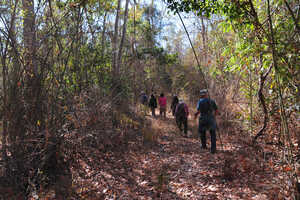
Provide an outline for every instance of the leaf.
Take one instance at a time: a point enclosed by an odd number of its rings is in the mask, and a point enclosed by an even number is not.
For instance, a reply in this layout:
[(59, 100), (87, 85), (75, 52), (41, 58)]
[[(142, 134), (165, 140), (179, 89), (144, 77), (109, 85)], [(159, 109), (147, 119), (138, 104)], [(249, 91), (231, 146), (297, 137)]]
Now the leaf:
[(282, 169), (286, 172), (292, 171), (292, 168), (290, 166), (286, 166)]

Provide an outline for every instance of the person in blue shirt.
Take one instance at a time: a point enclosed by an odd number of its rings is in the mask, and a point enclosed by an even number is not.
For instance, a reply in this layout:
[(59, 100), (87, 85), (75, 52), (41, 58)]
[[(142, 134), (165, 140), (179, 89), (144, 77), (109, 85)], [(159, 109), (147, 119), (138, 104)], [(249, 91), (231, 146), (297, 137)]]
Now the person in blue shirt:
[(211, 141), (211, 153), (216, 153), (216, 129), (217, 127), (215, 117), (218, 113), (218, 109), (216, 104), (214, 100), (210, 99), (208, 95), (208, 91), (205, 89), (200, 91), (200, 99), (198, 102), (197, 107), (197, 111), (194, 116), (196, 120), (198, 118), (196, 117), (200, 114), (198, 126), (198, 130), (200, 137), (202, 146), (200, 146), (204, 149), (206, 149), (207, 148), (206, 143), (206, 131), (208, 130), (210, 131)]

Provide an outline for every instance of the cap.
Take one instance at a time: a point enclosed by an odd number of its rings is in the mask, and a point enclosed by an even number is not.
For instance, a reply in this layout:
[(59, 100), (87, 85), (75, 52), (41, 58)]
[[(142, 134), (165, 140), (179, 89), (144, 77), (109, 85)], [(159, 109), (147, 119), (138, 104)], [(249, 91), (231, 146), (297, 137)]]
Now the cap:
[(200, 91), (200, 95), (204, 95), (207, 94), (208, 90), (207, 89), (203, 89), (201, 90)]

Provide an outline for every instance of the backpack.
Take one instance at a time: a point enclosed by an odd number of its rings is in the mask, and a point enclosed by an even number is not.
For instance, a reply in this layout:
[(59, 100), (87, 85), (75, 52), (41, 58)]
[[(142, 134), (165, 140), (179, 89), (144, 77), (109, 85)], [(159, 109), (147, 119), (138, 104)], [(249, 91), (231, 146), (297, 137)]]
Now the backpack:
[(215, 102), (209, 99), (206, 98), (200, 101), (200, 111), (201, 115), (208, 115), (212, 114), (215, 109), (216, 111), (216, 106)]
[(185, 107), (184, 103), (181, 103), (177, 105), (176, 113), (175, 114), (176, 118), (180, 118), (185, 116), (186, 115), (185, 111)]
[(142, 104), (146, 104), (148, 100), (147, 95), (143, 95), (141, 101)]

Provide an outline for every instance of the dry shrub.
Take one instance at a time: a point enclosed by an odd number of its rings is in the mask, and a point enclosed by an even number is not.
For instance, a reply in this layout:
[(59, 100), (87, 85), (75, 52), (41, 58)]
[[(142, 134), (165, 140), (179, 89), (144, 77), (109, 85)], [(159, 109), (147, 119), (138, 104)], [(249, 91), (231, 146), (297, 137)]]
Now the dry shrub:
[[(143, 124), (141, 118), (135, 116), (134, 111), (128, 107), (117, 112), (113, 109), (110, 99), (94, 89), (73, 97), (68, 96), (64, 101), (55, 102), (51, 105), (57, 113), (46, 113), (47, 116), (52, 116), (55, 123), (51, 124), (38, 130), (30, 129), (31, 131), (24, 133), (22, 140), (17, 138), (15, 143), (8, 144), (7, 149), (8, 154), (7, 159), (0, 162), (3, 173), (0, 176), (0, 191), (14, 191), (14, 196), (8, 196), (9, 192), (0, 192), (0, 198), (10, 199), (17, 195), (21, 195), (31, 198), (34, 194), (47, 196), (47, 192), (55, 191), (55, 199), (78, 199), (77, 191), (82, 185), (77, 181), (86, 178), (87, 174), (84, 164), (93, 168), (100, 166), (99, 159), (99, 155), (123, 144), (124, 140), (125, 132), (130, 129), (138, 129)], [(117, 127), (113, 126), (111, 117), (113, 112), (118, 113), (117, 122)]]
[(157, 138), (158, 136), (154, 129), (151, 126), (151, 121), (146, 121), (142, 130), (143, 138), (144, 140), (144, 144), (148, 144), (148, 143), (150, 144), (157, 141)]

